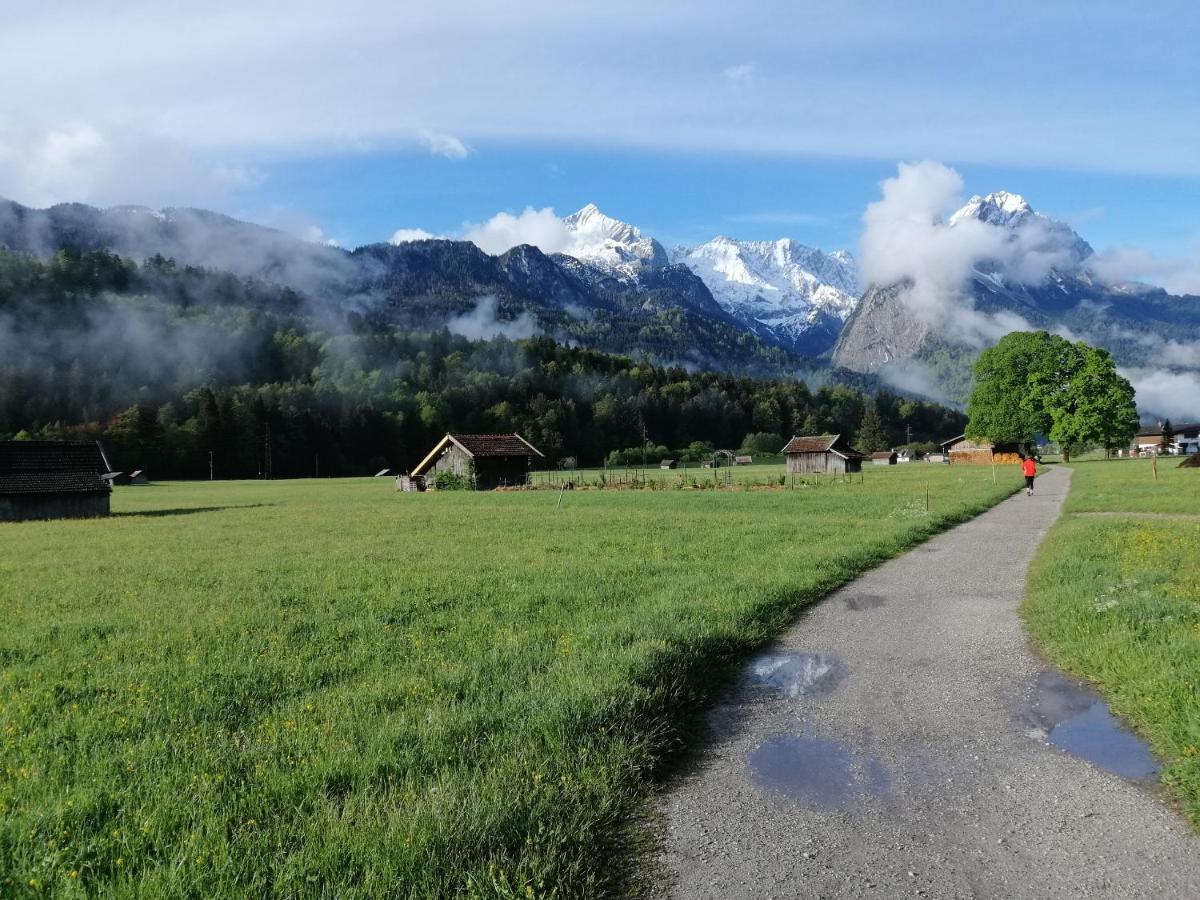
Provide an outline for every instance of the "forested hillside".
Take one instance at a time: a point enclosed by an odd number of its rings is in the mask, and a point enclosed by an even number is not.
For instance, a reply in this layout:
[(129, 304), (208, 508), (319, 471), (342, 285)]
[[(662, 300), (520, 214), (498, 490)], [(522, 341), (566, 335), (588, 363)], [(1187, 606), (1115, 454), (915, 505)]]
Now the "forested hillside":
[(142, 265), (102, 251), (61, 253), (46, 261), (0, 252), (0, 437), (95, 437), (103, 439), (117, 468), (145, 468), (156, 477), (207, 477), (211, 450), (216, 477), (336, 475), (365, 474), (386, 466), (411, 467), (444, 431), (519, 431), (545, 452), (550, 465), (572, 456), (581, 464), (599, 464), (611, 450), (639, 445), (644, 425), (651, 443), (679, 449), (697, 441), (728, 448), (741, 447), (750, 433), (780, 441), (795, 432), (837, 431), (853, 436), (873, 398), (894, 443), (903, 440), (907, 424), (914, 440), (939, 439), (962, 429), (963, 416), (936, 404), (906, 400), (886, 392), (872, 398), (841, 384), (811, 390), (802, 381), (754, 379), (656, 366), (588, 349), (567, 347), (548, 338), (472, 340), (445, 330), (402, 329), (352, 312), (341, 319), (314, 307), (296, 290), (152, 257)]

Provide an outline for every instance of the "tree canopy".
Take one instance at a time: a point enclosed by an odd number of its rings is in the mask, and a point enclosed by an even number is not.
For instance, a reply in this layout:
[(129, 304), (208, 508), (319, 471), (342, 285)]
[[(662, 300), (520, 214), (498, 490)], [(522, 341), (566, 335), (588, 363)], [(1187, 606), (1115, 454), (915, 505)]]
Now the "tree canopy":
[(1082, 445), (1099, 445), (1111, 450), (1128, 444), (1139, 426), (1132, 385), (1117, 372), (1110, 353), (1081, 341), (1074, 343), (1045, 331), (1009, 333), (993, 347), (983, 351), (974, 366), (976, 385), (969, 402), (967, 436), (981, 440), (1026, 442), (1041, 433), (1061, 446), (1065, 460)]

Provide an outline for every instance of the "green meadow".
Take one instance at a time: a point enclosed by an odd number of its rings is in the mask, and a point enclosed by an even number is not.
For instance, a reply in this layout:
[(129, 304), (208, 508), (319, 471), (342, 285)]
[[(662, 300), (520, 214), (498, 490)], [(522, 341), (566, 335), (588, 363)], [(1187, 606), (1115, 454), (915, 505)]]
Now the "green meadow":
[(1137, 729), (1166, 764), (1161, 779), (1194, 823), (1200, 828), (1200, 469), (1178, 469), (1179, 458), (1158, 460), (1158, 479), (1154, 479), (1150, 459), (1073, 463), (1072, 485), (1061, 521), (1053, 527), (1033, 563), (1024, 614), (1033, 636), (1056, 664), (1095, 683), (1117, 713)]
[(397, 494), (388, 479), (169, 484), (117, 489), (108, 520), (0, 524), (0, 896), (322, 897), (595, 896), (626, 890), (652, 785), (690, 740), (705, 704), (753, 649), (779, 631), (806, 604), (874, 564), (1008, 496), (1020, 481), (1014, 467), (991, 470), (913, 464), (868, 470), (863, 479), (783, 490), (680, 490)]

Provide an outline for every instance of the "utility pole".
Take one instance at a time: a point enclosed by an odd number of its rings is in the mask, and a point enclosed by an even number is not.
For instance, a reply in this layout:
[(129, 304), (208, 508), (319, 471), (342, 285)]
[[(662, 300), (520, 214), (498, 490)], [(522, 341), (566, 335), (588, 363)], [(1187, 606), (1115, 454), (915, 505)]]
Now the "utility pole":
[(264, 456), (263, 477), (269, 481), (273, 476), (272, 467), (271, 427), (269, 423), (265, 423), (264, 450)]
[(320, 478), (319, 469), (319, 454), (315, 454), (315, 478)]
[(911, 424), (906, 424), (906, 444), (912, 444), (911, 435)]
[(210, 449), (208, 452), (209, 459), (210, 481), (214, 481), (214, 470), (213, 451)]
[(646, 467), (646, 457), (647, 431), (643, 420), (642, 427), (642, 466), (644, 470)]

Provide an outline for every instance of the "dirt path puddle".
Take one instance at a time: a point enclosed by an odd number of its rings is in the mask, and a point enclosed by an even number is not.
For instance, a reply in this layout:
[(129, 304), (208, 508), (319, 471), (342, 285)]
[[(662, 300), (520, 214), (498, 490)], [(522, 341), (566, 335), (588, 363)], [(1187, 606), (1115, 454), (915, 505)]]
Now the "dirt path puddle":
[(817, 696), (829, 693), (836, 689), (845, 677), (846, 668), (839, 658), (831, 654), (815, 653), (764, 655), (752, 661), (748, 672), (755, 683), (770, 687), (793, 699)]
[(1056, 672), (1046, 671), (1039, 677), (1033, 703), (1030, 711), (1039, 729), (1039, 736), (1058, 748), (1090, 762), (1102, 769), (1132, 781), (1146, 781), (1158, 771), (1159, 764), (1147, 746), (1112, 714), (1104, 700), (1094, 692)]
[(779, 735), (764, 742), (748, 755), (748, 766), (751, 777), (758, 786), (784, 798), (822, 809), (843, 809), (855, 806), (868, 796), (887, 798), (892, 780), (885, 766), (874, 756), (855, 755), (846, 744), (835, 739), (794, 735)]

